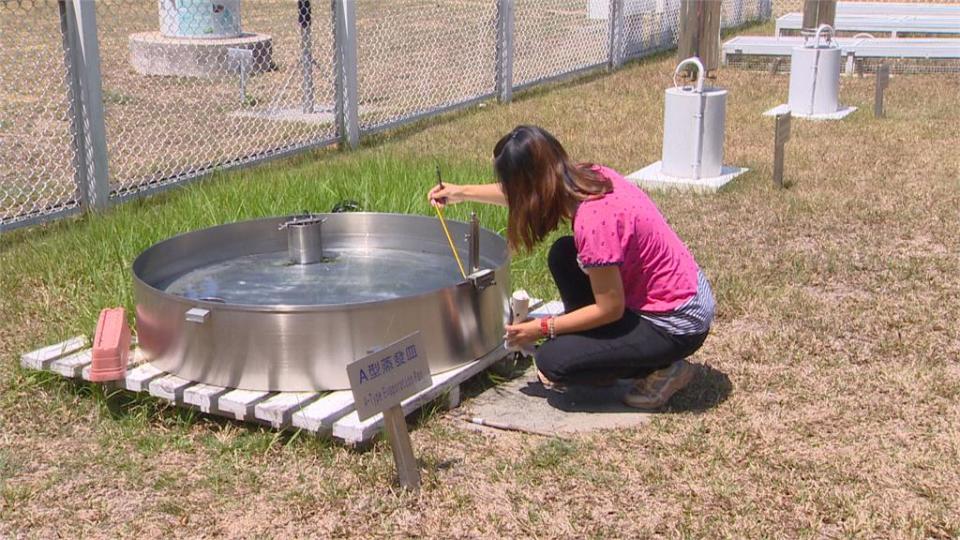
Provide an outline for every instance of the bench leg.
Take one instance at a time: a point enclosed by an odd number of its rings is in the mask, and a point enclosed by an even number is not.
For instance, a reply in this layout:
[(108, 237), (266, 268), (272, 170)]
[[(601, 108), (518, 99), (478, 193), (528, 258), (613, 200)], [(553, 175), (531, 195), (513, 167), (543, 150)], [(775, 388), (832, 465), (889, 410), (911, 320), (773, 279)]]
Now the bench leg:
[(446, 409), (451, 410), (457, 408), (461, 402), (461, 390), (460, 385), (454, 385), (450, 390), (447, 395), (446, 400)]

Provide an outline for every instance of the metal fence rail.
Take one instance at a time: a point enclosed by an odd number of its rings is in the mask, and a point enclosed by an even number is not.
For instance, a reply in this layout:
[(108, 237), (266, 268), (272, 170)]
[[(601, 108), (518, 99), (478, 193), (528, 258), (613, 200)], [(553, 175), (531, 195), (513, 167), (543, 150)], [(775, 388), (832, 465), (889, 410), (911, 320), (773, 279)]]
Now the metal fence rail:
[[(514, 91), (606, 67), (676, 45), (680, 0), (322, 0), (34, 0), (0, 0), (0, 232), (179, 185), (215, 170), (251, 163), (338, 142), (355, 147), (360, 137), (494, 97), (509, 102)], [(723, 0), (724, 28), (771, 16), (771, 0)]]

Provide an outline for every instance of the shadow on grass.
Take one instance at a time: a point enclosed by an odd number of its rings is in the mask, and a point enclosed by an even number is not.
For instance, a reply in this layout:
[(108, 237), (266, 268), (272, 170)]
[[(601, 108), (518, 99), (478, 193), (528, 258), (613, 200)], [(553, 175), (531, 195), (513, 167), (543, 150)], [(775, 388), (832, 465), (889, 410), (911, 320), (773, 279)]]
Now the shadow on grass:
[(628, 380), (621, 380), (611, 386), (600, 386), (572, 385), (561, 391), (546, 388), (539, 382), (530, 381), (525, 387), (519, 389), (519, 392), (529, 397), (544, 398), (551, 407), (566, 412), (615, 413), (637, 412), (660, 413), (703, 412), (715, 407), (727, 399), (732, 389), (732, 383), (727, 375), (708, 365), (694, 364), (698, 371), (691, 383), (681, 390), (662, 408), (651, 410), (641, 410), (630, 407), (622, 403), (622, 399), (633, 383)]
[(725, 401), (732, 391), (732, 383), (726, 374), (706, 364), (694, 364), (697, 369), (697, 374), (689, 385), (676, 394), (668, 404), (669, 410), (664, 412), (703, 412), (716, 407)]
[(546, 399), (550, 406), (565, 412), (591, 412), (604, 413), (637, 412), (675, 413), (690, 412), (703, 412), (715, 408), (726, 400), (732, 392), (732, 382), (726, 374), (706, 364), (694, 363), (696, 374), (690, 384), (675, 395), (665, 407), (652, 411), (641, 411), (623, 405), (620, 400), (629, 387), (629, 381), (620, 381), (613, 387), (572, 386), (563, 393), (547, 389), (528, 374), (533, 364), (532, 359), (523, 357), (517, 360), (495, 364), (489, 371), (474, 377), (461, 386), (461, 395), (463, 399), (473, 398), (506, 382), (525, 376), (529, 377), (530, 382), (518, 392), (531, 397)]

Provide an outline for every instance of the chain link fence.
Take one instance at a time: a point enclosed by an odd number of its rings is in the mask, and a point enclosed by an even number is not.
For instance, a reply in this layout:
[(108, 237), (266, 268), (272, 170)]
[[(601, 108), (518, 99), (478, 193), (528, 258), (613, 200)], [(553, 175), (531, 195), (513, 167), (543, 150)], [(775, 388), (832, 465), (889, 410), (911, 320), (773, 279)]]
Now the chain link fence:
[(359, 91), (359, 129), (365, 133), (379, 131), (449, 109), (454, 106), (492, 97), (495, 89), (494, 67), (497, 30), (497, 3), (489, 0), (464, 0), (439, 2), (432, 0), (395, 0), (388, 2), (370, 0), (357, 3), (357, 80)]
[(610, 42), (609, 3), (604, 1), (582, 2), (572, 2), (568, 0), (542, 0), (538, 2), (518, 2), (514, 8), (513, 67), (513, 82), (516, 89), (525, 88), (570, 72), (580, 71), (603, 65), (609, 60)]
[[(681, 0), (316, 0), (0, 0), (0, 232), (178, 185), (217, 169), (252, 163), (338, 142), (354, 147), (362, 136), (492, 98), (509, 101), (513, 91), (610, 66), (676, 45)], [(724, 28), (763, 18), (772, 0), (722, 0)]]
[(42, 2), (0, 2), (0, 225), (16, 222), (29, 224), (44, 216), (64, 215), (79, 208), (79, 196), (76, 185), (77, 157), (74, 142), (76, 133), (72, 121), (76, 116), (73, 109), (74, 98), (64, 67), (66, 63), (60, 14), (56, 3)]
[(241, 18), (240, 2), (221, 2), (222, 12), (201, 13), (193, 6), (212, 3), (162, 0), (158, 3), (139, 0), (100, 0), (96, 9), (112, 194), (121, 197), (194, 177), (214, 168), (245, 163), (262, 157), (334, 141), (336, 132), (334, 124), (333, 41), (329, 3), (316, 2), (309, 4), (277, 0), (244, 1)]

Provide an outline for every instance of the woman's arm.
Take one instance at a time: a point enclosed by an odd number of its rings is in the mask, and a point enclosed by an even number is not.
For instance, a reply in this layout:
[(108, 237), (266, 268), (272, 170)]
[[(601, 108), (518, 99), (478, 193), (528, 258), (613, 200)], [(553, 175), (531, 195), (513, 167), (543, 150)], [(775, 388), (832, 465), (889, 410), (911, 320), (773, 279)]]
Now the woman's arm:
[(589, 267), (587, 271), (596, 303), (560, 316), (555, 319), (554, 324), (556, 334), (573, 333), (588, 330), (614, 322), (622, 318), (625, 308), (625, 299), (620, 271), (618, 266)]
[(431, 189), (427, 196), (431, 204), (442, 207), (448, 204), (452, 204), (464, 201), (470, 201), (507, 206), (506, 199), (499, 182), (485, 184), (460, 185), (445, 183), (442, 187), (438, 185)]
[[(581, 308), (558, 317), (553, 321), (556, 335), (585, 331), (614, 322), (622, 318), (625, 308), (625, 302), (621, 274), (618, 266), (590, 267), (587, 271), (596, 303)], [(539, 320), (534, 320), (507, 326), (507, 339), (511, 344), (522, 345), (533, 342), (542, 337)]]

